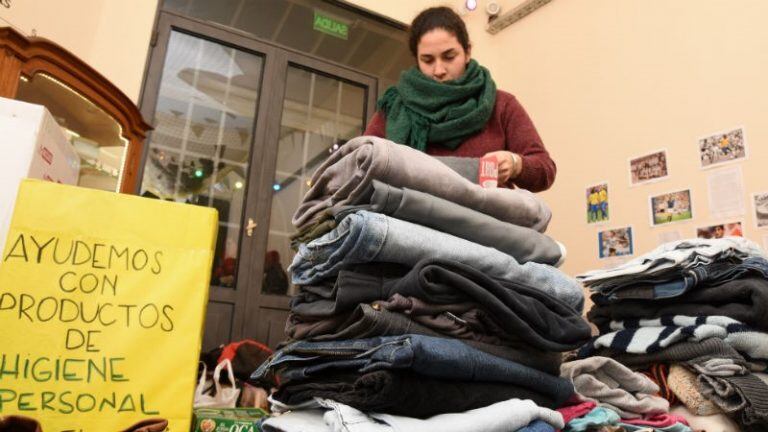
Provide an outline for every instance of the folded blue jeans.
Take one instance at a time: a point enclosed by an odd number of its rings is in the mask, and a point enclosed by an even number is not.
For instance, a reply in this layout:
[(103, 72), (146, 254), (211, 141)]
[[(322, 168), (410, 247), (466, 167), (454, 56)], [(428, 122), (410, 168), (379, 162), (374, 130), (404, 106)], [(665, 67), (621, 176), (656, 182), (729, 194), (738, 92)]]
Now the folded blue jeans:
[(310, 379), (315, 375), (333, 371), (351, 371), (363, 373), (384, 369), (403, 369), (431, 377), (461, 381), (505, 382), (537, 391), (557, 402), (557, 407), (573, 394), (573, 386), (570, 381), (486, 353), (471, 347), (458, 340), (416, 335), (401, 335), (363, 339), (321, 342), (299, 341), (285, 347), (277, 352), (251, 375), (251, 380), (260, 380), (280, 369), (280, 380), (284, 382)]
[(537, 288), (561, 300), (579, 312), (583, 310), (584, 296), (581, 284), (554, 267), (532, 262), (520, 264), (512, 257), (493, 248), (481, 245), (419, 225), (367, 211), (360, 211), (349, 215), (330, 232), (307, 244), (302, 244), (289, 269), (292, 274), (292, 282), (297, 285), (308, 285), (315, 284), (326, 278), (335, 277), (345, 266), (370, 262), (385, 262), (402, 264), (413, 267), (424, 258), (433, 258), (454, 260), (474, 268), (491, 277), (513, 281)]

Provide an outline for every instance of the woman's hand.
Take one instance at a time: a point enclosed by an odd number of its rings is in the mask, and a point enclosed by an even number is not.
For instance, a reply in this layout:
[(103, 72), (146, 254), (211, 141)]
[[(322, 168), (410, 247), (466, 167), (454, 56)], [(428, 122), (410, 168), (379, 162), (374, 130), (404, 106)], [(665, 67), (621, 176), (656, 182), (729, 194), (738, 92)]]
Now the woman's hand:
[(508, 180), (516, 178), (522, 170), (522, 158), (520, 155), (507, 151), (497, 151), (488, 153), (483, 157), (491, 156), (495, 157), (498, 163), (498, 180), (499, 184), (505, 184)]

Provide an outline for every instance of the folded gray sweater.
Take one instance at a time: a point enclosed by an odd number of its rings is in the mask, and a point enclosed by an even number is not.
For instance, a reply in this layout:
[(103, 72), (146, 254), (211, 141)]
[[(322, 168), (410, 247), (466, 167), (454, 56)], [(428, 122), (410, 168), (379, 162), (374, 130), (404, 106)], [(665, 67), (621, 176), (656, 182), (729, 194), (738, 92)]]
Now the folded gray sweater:
[(669, 402), (661, 397), (654, 395), (659, 392), (659, 387), (648, 377), (640, 373), (634, 372), (625, 366), (610, 358), (604, 357), (591, 357), (584, 359), (561, 364), (561, 377), (572, 380), (576, 391), (584, 400), (596, 402), (600, 406), (616, 411), (623, 418), (638, 418), (648, 414), (665, 413), (669, 411)]
[(522, 189), (484, 188), (466, 179), (443, 163), (433, 157), (409, 147), (376, 137), (363, 136), (352, 139), (335, 152), (320, 166), (311, 179), (312, 186), (305, 196), (293, 218), (294, 226), (301, 226), (310, 221), (321, 211), (333, 207), (364, 203), (372, 194), (371, 182), (375, 179), (395, 187), (405, 187), (437, 196), (466, 207), (472, 208), (506, 222), (535, 229), (541, 232), (545, 230), (551, 217), (551, 210), (531, 192)]

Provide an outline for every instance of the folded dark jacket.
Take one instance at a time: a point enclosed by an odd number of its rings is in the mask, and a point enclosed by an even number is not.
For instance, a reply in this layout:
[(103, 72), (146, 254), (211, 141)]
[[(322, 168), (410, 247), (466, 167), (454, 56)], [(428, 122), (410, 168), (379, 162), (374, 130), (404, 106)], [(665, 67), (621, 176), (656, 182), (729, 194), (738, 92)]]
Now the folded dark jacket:
[(273, 397), (283, 403), (294, 405), (307, 401), (314, 397), (328, 398), (364, 411), (383, 413), (419, 418), (425, 418), (440, 414), (463, 412), (513, 398), (533, 400), (537, 405), (553, 409), (558, 407), (561, 402), (529, 389), (514, 385), (489, 382), (465, 382), (432, 378), (410, 372), (388, 371), (377, 371), (364, 374), (344, 374), (323, 377), (322, 379), (281, 386)]
[[(290, 313), (286, 326), (286, 333), (291, 340), (329, 341), (336, 340), (359, 339), (381, 336), (395, 336), (405, 334), (418, 334), (427, 336), (442, 337), (447, 336), (414, 321), (406, 315), (389, 311), (366, 304), (359, 304), (351, 312), (320, 319), (306, 318)], [(504, 345), (498, 345), (476, 340), (461, 340), (467, 345), (492, 355), (528, 366), (553, 375), (558, 375), (561, 362), (561, 353), (541, 350), (531, 347), (526, 343), (511, 343)]]
[[(395, 293), (390, 299), (374, 301), (371, 305), (374, 310), (387, 310), (405, 315), (409, 320), (421, 325), (443, 336), (488, 343), (497, 345), (522, 342), (519, 337), (509, 334), (480, 306), (475, 303), (467, 302), (448, 304), (439, 304), (429, 303), (412, 296), (405, 297)], [(290, 336), (296, 339), (303, 339), (308, 329), (318, 334), (339, 329), (341, 324), (348, 320), (349, 314), (345, 311), (329, 317), (317, 316), (305, 316), (292, 313), (286, 328)]]
[(334, 287), (327, 300), (316, 301), (307, 303), (302, 295), (295, 297), (291, 305), (291, 311), (304, 316), (330, 316), (350, 310), (359, 304), (388, 299), (396, 293), (405, 296), (412, 296), (434, 304), (451, 304), (471, 301), (481, 306), (507, 334), (514, 335), (538, 349), (556, 351), (565, 351), (577, 348), (587, 342), (592, 334), (588, 324), (579, 313), (564, 302), (534, 287), (530, 287), (516, 282), (491, 278), (471, 267), (455, 261), (432, 259), (421, 260), (404, 278), (389, 279), (364, 273), (341, 271)]
[(712, 315), (727, 316), (759, 330), (768, 331), (768, 279), (751, 277), (727, 282), (717, 286), (704, 286), (674, 298), (655, 300), (627, 300), (605, 305), (595, 304), (588, 313), (588, 319), (592, 322), (603, 332), (609, 332), (609, 322), (645, 318), (657, 318), (667, 315), (689, 315), (693, 316)]
[(507, 344), (513, 341), (520, 342), (519, 337), (508, 334), (481, 306), (471, 302), (466, 302), (451, 304), (434, 304), (425, 302), (415, 297), (405, 297), (399, 294), (394, 294), (390, 299), (373, 302), (373, 308), (383, 308), (387, 310), (404, 314), (414, 321), (440, 333), (446, 336), (462, 339), (475, 340), (492, 344)]

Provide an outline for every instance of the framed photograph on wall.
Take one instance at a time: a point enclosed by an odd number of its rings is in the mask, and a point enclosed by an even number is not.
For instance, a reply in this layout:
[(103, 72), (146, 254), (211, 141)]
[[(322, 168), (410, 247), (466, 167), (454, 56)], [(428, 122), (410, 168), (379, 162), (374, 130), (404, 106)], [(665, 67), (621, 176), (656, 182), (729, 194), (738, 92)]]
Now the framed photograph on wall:
[(721, 238), (729, 236), (734, 236), (743, 237), (743, 228), (741, 220), (732, 222), (696, 228), (696, 235), (698, 238), (709, 239)]
[(649, 199), (651, 222), (651, 226), (656, 226), (693, 219), (693, 209), (690, 189), (686, 189), (678, 191), (666, 193), (650, 197)]
[(730, 130), (716, 133), (703, 137), (699, 138), (697, 143), (699, 152), (700, 164), (701, 168), (704, 169), (720, 165), (729, 162), (746, 159), (747, 155), (747, 149), (744, 128), (742, 127)]
[(633, 254), (633, 237), (632, 226), (601, 231), (598, 232), (598, 253), (600, 259), (611, 257), (627, 256)]
[(762, 192), (753, 194), (753, 203), (754, 215), (757, 228), (763, 228), (768, 227), (768, 192)]
[(669, 171), (667, 163), (667, 153), (665, 148), (648, 154), (629, 159), (630, 175), (630, 186), (634, 186), (649, 183), (660, 181), (669, 176)]
[(586, 207), (586, 219), (588, 224), (601, 223), (605, 223), (609, 221), (609, 207), (608, 182), (603, 182), (601, 183), (587, 187), (585, 191)]

